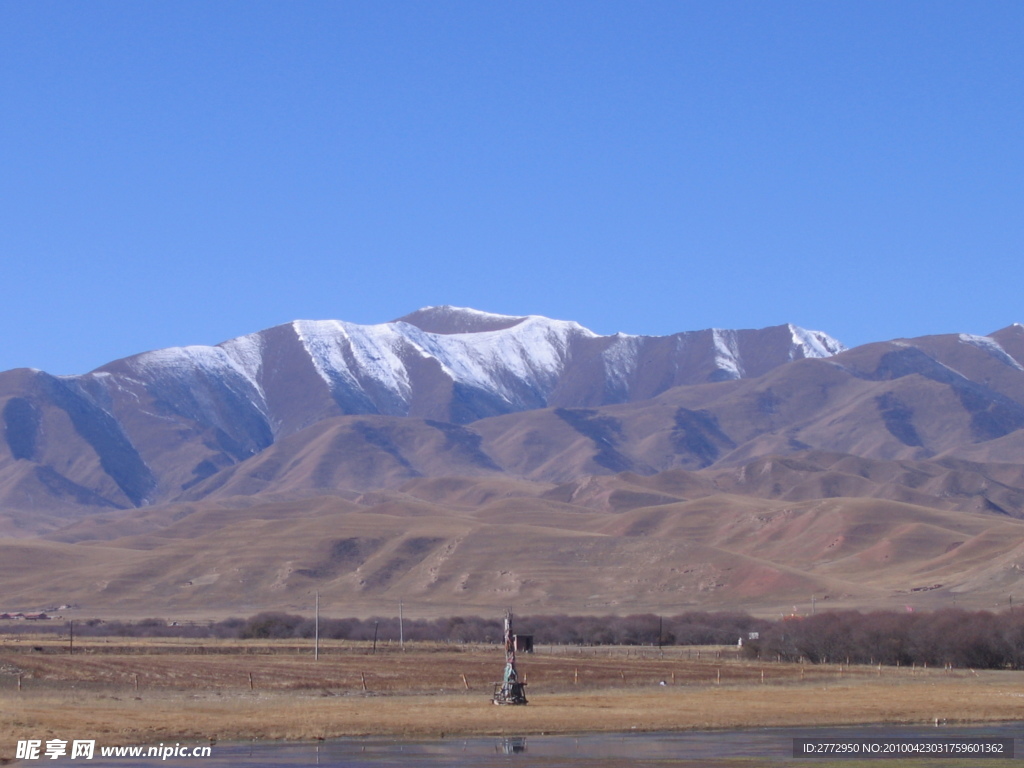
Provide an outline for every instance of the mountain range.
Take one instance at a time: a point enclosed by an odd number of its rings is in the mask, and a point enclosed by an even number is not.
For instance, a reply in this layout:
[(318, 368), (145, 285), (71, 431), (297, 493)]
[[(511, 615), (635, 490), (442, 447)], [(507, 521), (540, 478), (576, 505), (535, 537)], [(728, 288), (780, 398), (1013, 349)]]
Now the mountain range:
[(1010, 594), (1024, 562), (1024, 328), (1015, 324), (986, 336), (952, 334), (883, 341), (848, 349), (827, 334), (786, 325), (757, 330), (707, 330), (662, 336), (598, 335), (574, 322), (499, 315), (448, 306), (424, 308), (391, 322), (370, 326), (334, 321), (297, 321), (219, 344), (145, 352), (73, 377), (22, 368), (0, 373), (0, 582), (16, 604), (75, 603), (85, 610), (172, 611), (196, 614), (304, 605), (313, 589), (364, 613), (382, 601), (418, 600), (424, 613), (493, 607), (495, 599), (533, 610), (624, 611), (692, 605), (770, 609), (815, 595), (857, 605), (959, 598), (986, 605)]

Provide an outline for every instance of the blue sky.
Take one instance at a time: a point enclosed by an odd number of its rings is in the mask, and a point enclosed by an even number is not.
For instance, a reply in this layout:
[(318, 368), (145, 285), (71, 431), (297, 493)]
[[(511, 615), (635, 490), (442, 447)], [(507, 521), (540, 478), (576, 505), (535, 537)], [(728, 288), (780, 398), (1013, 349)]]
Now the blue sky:
[(1, 369), (32, 365), (59, 374), (79, 373), (128, 354), (171, 345), (210, 344), (297, 318), (382, 322), (429, 304), (457, 304), (497, 312), (574, 319), (597, 331), (659, 334), (710, 327), (759, 327), (788, 322), (826, 331), (849, 344), (931, 333), (987, 333), (1024, 318), (1021, 296), (1024, 220), (1024, 5), (1019, 2), (684, 2), (536, 2), (226, 1), (69, 2), (0, 0), (0, 251), (3, 267)]

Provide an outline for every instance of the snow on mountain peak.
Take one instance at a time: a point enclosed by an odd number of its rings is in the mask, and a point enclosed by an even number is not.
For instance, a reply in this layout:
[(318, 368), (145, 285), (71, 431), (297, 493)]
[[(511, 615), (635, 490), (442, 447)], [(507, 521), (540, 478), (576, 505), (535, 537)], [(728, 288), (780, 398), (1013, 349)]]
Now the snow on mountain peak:
[(794, 344), (794, 354), (797, 348), (802, 352), (803, 357), (825, 358), (835, 355), (846, 350), (846, 346), (824, 332), (805, 329), (791, 324), (787, 325)]
[[(601, 336), (575, 322), (534, 315), (510, 316), (451, 306), (425, 307), (392, 322), (368, 325), (332, 320), (301, 320), (211, 346), (179, 347), (144, 353), (107, 366), (91, 375), (114, 374), (100, 389), (141, 386), (153, 396), (230, 434), (233, 420), (260, 419), (276, 433), (285, 433), (331, 412), (398, 415), (423, 414), (463, 423), (494, 414), (565, 404), (595, 405), (652, 396), (671, 386), (747, 376), (801, 357), (829, 357), (845, 348), (826, 334), (785, 325), (789, 336), (780, 336), (779, 327), (760, 331), (711, 330), (676, 334), (670, 337), (626, 335)], [(281, 406), (304, 400), (321, 403), (304, 415), (304, 406)], [(318, 379), (326, 386), (317, 393), (309, 384)]]
[(512, 316), (490, 313), (470, 308), (442, 305), (424, 307), (400, 318), (392, 322), (404, 322), (431, 333), (442, 334), (474, 333), (501, 330), (515, 326), (526, 320), (526, 316)]
[[(658, 337), (618, 335), (603, 338), (575, 322), (556, 320), (537, 315), (511, 316), (446, 305), (423, 308), (392, 322), (364, 325), (333, 320), (299, 320), (290, 324), (319, 376), (343, 408), (404, 415), (410, 410), (417, 373), (424, 361), (431, 361), (454, 383), (487, 393), (501, 403), (501, 410), (542, 407), (577, 358), (580, 362), (591, 355), (589, 345), (596, 344), (610, 391), (628, 398), (629, 381), (639, 373), (638, 362), (646, 344), (655, 343)], [(263, 351), (256, 335), (226, 342), (217, 348), (190, 348), (186, 355), (204, 367), (227, 363), (258, 390)], [(714, 329), (710, 330), (714, 368), (729, 379), (747, 376), (737, 331)], [(789, 325), (790, 348), (780, 351), (784, 359), (832, 356), (845, 347), (827, 335)], [(173, 366), (172, 357), (184, 353), (165, 351), (163, 361)], [(211, 355), (218, 360), (202, 360)]]
[(352, 391), (362, 390), (364, 382), (369, 380), (391, 393), (404, 403), (408, 402), (410, 395), (410, 382), (407, 369), (401, 357), (403, 335), (395, 324), (362, 325), (335, 320), (313, 321), (293, 321), (292, 326), (311, 359), (317, 372), (332, 390), (339, 386)]

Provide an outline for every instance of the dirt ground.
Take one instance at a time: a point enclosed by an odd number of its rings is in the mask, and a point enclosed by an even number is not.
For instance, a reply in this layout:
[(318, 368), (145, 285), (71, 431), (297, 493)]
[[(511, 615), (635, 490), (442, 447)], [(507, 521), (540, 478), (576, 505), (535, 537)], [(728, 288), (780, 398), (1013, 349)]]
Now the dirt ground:
[(393, 645), (373, 649), (366, 643), (325, 642), (315, 660), (311, 644), (261, 642), (76, 640), (73, 655), (65, 643), (23, 637), (0, 639), (0, 758), (11, 757), (19, 738), (94, 738), (104, 745), (194, 740), (315, 739), (360, 735), (418, 736), (563, 733), (875, 723), (961, 723), (1024, 719), (1024, 675), (1019, 672), (792, 664), (741, 659), (732, 648), (538, 648), (534, 654), (522, 654), (519, 666), (531, 702), (525, 707), (494, 707), (490, 702), (494, 679), (499, 679), (505, 659), (499, 646), (407, 645), (404, 651)]

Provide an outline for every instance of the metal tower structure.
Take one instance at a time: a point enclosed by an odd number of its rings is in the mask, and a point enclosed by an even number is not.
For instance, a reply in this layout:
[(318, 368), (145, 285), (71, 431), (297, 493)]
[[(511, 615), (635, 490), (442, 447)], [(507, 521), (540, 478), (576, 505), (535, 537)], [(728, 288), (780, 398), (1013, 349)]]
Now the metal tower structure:
[(520, 682), (516, 666), (516, 637), (512, 631), (512, 615), (510, 611), (506, 611), (504, 623), (504, 642), (506, 662), (502, 681), (495, 684), (493, 703), (497, 705), (524, 705), (528, 703), (525, 693), (525, 682)]

